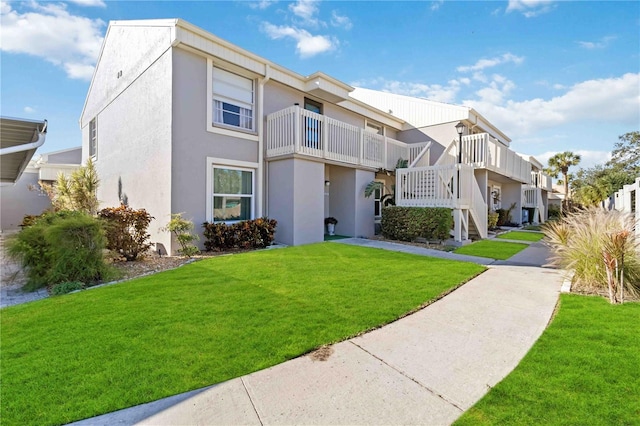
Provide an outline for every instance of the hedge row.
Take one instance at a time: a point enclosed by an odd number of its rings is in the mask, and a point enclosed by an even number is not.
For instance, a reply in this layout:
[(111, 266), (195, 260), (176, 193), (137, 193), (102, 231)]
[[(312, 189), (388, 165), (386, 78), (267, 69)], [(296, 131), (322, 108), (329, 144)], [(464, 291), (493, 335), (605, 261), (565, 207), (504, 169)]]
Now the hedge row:
[(243, 221), (229, 225), (222, 223), (210, 223), (206, 222), (203, 224), (205, 241), (204, 245), (207, 251), (221, 251), (238, 248), (243, 249), (251, 249), (264, 248), (268, 246), (273, 242), (275, 230), (277, 224), (276, 220), (265, 218), (259, 218), (259, 219)]
[(453, 226), (453, 218), (449, 208), (405, 207), (391, 206), (382, 209), (381, 230), (385, 238), (404, 241), (411, 241), (420, 237), (429, 240), (447, 240), (450, 236), (450, 231)]

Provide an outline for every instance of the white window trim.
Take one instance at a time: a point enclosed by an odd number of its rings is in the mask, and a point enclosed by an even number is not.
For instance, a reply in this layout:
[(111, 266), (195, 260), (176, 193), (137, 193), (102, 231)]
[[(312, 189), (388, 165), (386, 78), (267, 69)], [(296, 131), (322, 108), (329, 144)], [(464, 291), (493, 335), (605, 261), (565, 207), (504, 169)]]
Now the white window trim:
[[(97, 160), (98, 148), (98, 121), (97, 117), (94, 117), (89, 123), (89, 147), (88, 151), (89, 155), (89, 158), (93, 159), (94, 161)], [(93, 141), (92, 129), (90, 128), (92, 127), (91, 123), (95, 123), (93, 127), (94, 127), (95, 131), (95, 148), (93, 154), (91, 152)]]
[[(384, 180), (380, 179), (373, 179), (377, 182), (383, 183), (380, 192), (380, 199), (376, 199), (375, 196), (375, 191), (374, 194), (374, 219), (377, 221), (381, 220), (382, 216), (382, 204), (381, 200), (382, 198), (385, 194), (385, 186), (386, 182)], [(375, 215), (375, 205), (376, 201), (380, 203), (380, 215), (378, 216)]]
[[(221, 168), (248, 171), (252, 172), (252, 186), (253, 192), (252, 196), (251, 219), (255, 219), (255, 215), (257, 210), (257, 183), (258, 163), (234, 160), (224, 159), (213, 157), (207, 157), (206, 162), (206, 221), (213, 224), (213, 173), (214, 167)], [(217, 222), (220, 223), (235, 223), (239, 221), (227, 221), (225, 222)]]
[(372, 130), (368, 125), (370, 124), (380, 128), (382, 133), (379, 133), (379, 135), (384, 136), (386, 136), (386, 128), (383, 124), (373, 120), (367, 119), (365, 119), (365, 122), (364, 129), (368, 131), (372, 131)]
[[(233, 71), (229, 70), (230, 72), (249, 79), (253, 81), (253, 94), (254, 98), (253, 107), (253, 116), (252, 121), (253, 129), (244, 129), (239, 127), (231, 126), (220, 123), (213, 123), (214, 112), (213, 109), (213, 73), (214, 63), (211, 58), (207, 58), (207, 70), (206, 123), (206, 130), (210, 132), (220, 134), (242, 138), (255, 141), (258, 141), (258, 137), (257, 120), (258, 116), (257, 109), (258, 104), (256, 87), (257, 85), (255, 79), (249, 76), (239, 74)], [(218, 67), (222, 69), (226, 71), (225, 67)]]

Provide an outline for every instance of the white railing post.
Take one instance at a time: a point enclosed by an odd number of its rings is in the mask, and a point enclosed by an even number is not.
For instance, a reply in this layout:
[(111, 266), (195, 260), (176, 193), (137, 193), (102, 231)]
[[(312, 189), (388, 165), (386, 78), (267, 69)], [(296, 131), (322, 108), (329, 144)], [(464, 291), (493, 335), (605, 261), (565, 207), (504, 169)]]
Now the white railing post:
[(359, 145), (360, 147), (359, 164), (363, 164), (364, 163), (365, 153), (364, 147), (365, 137), (365, 131), (362, 127), (359, 130), (359, 135), (360, 141)]
[(387, 162), (388, 139), (388, 138), (385, 134), (383, 143), (382, 162), (382, 168), (386, 168)]
[(322, 122), (321, 132), (322, 132), (321, 136), (323, 153), (323, 158), (326, 159), (328, 158), (327, 154), (328, 154), (329, 132), (329, 120), (325, 118)]
[(301, 139), (300, 122), (301, 120), (300, 107), (296, 105), (295, 107), (294, 122), (294, 144), (295, 142), (294, 152), (297, 153), (300, 151), (301, 143)]

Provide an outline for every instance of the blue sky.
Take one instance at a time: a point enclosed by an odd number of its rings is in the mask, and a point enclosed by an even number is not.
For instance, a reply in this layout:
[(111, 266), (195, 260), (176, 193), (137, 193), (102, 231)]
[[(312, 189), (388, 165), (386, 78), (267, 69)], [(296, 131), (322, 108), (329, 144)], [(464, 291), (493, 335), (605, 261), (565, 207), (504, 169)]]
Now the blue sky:
[(361, 1), (245, 1), (183, 2), (77, 0), (65, 2), (1, 2), (0, 42), (1, 56), (1, 115), (6, 116), (49, 120), (49, 134), (42, 153), (81, 145), (78, 122), (95, 63), (109, 20), (181, 18), (231, 42), (306, 76), (319, 70), (352, 85), (471, 106), (511, 137), (514, 150), (532, 155), (544, 162), (553, 153), (568, 150), (582, 154), (584, 167), (604, 162), (620, 134), (640, 129), (640, 2), (519, 0), (501, 1), (413, 1), (409, 2)]

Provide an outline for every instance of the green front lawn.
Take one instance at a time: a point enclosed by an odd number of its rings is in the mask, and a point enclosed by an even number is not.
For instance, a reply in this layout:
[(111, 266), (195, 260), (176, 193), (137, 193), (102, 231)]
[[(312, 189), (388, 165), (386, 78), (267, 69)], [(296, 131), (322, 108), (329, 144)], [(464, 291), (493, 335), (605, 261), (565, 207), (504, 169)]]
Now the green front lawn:
[(640, 423), (640, 303), (610, 305), (604, 298), (573, 295), (561, 295), (560, 309), (555, 319), (514, 371), (460, 418), (456, 425), (636, 425)]
[(2, 394), (1, 415), (3, 425), (60, 424), (116, 410), (220, 382), (277, 364), (329, 343), (335, 342), (397, 319), (483, 271), (478, 265), (333, 243), (320, 244), (246, 253), (203, 260), (177, 269), (119, 284), (3, 309), (1, 313), (0, 350)]
[(506, 260), (529, 246), (527, 244), (486, 240), (482, 240), (457, 248), (454, 253), (502, 260)]
[(543, 233), (530, 232), (514, 231), (509, 231), (509, 232), (497, 235), (496, 238), (503, 239), (517, 240), (521, 241), (536, 242), (541, 240), (545, 237)]

